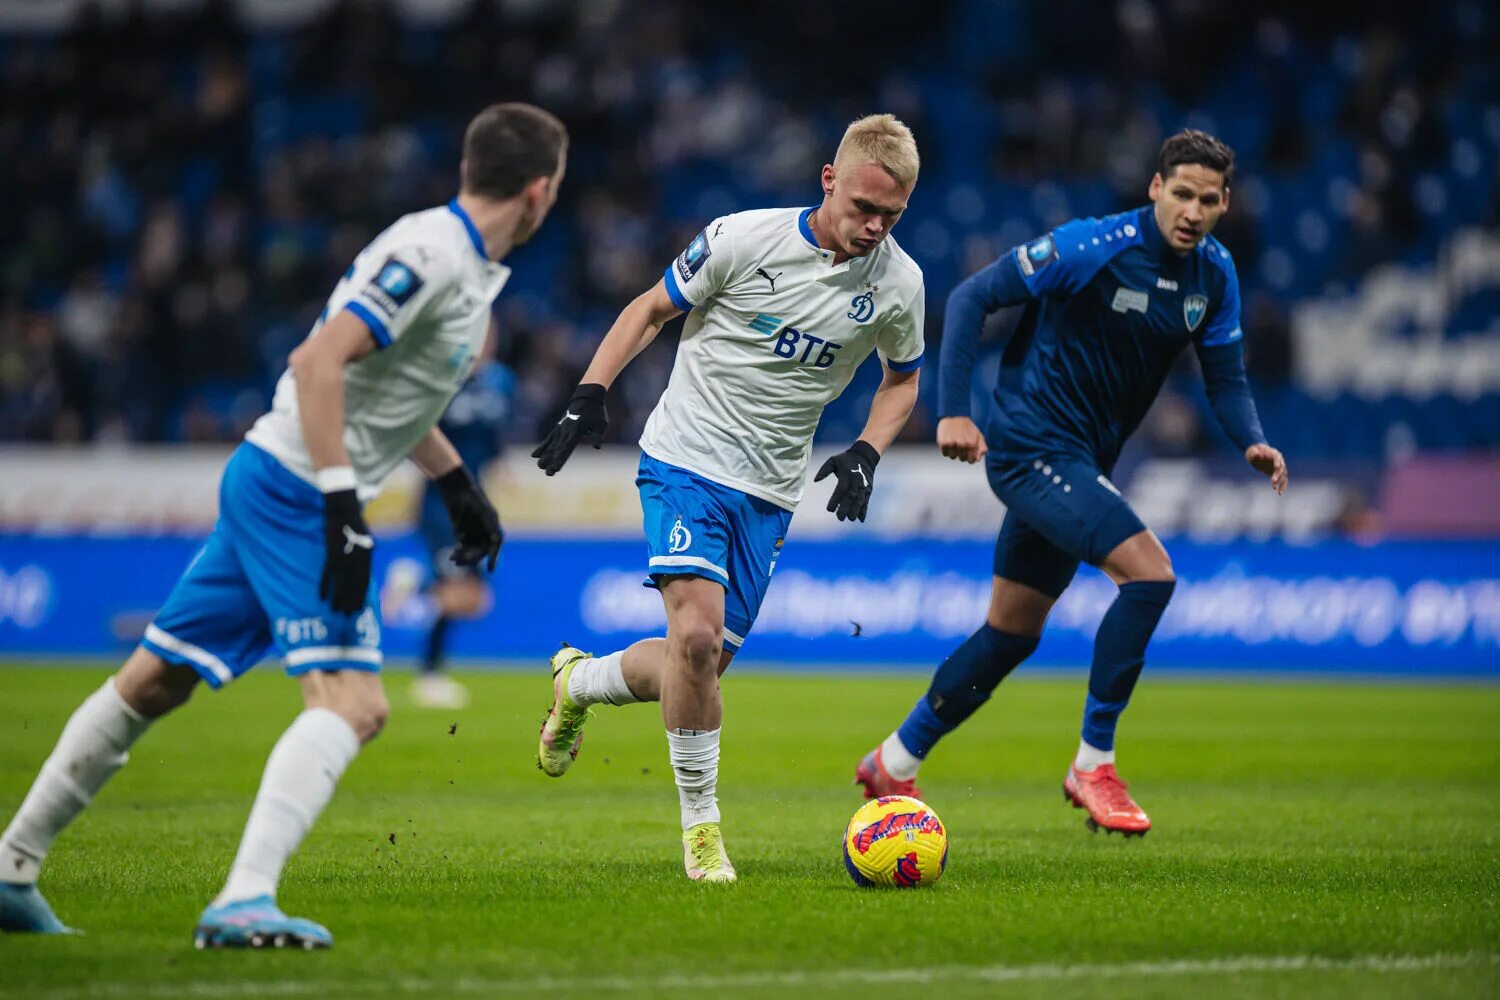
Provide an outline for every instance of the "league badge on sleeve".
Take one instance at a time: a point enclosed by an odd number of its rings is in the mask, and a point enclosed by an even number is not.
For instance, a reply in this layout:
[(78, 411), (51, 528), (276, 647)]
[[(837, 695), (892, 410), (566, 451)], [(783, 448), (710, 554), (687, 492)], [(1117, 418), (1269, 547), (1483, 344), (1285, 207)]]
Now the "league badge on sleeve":
[(388, 316), (392, 316), (422, 288), (424, 280), (410, 267), (393, 256), (385, 262), (375, 277), (365, 289), (364, 296), (383, 310)]
[(1195, 332), (1205, 316), (1208, 303), (1207, 297), (1201, 294), (1191, 294), (1184, 299), (1184, 316), (1189, 332)]
[(1053, 237), (1049, 234), (1016, 248), (1016, 256), (1018, 265), (1024, 276), (1030, 277), (1059, 257)]
[(678, 273), (683, 282), (691, 281), (711, 255), (706, 228), (696, 236), (678, 257), (675, 262)]

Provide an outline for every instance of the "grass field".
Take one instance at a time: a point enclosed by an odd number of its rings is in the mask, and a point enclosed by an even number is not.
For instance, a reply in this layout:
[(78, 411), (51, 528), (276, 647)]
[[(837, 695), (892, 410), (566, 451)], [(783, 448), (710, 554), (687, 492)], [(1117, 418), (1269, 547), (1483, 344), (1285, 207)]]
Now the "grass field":
[[(220, 695), (205, 693), (138, 743), (130, 764), (57, 844), (41, 883), (64, 920), (88, 932), (79, 938), (0, 938), (0, 994), (19, 997), (668, 996), (834, 995), (881, 986), (958, 997), (1320, 996), (1474, 997), (1500, 991), (1500, 688), (1145, 680), (1122, 728), (1121, 768), (1157, 826), (1143, 841), (1089, 834), (1058, 788), (1076, 736), (1081, 681), (1014, 677), (985, 711), (937, 751), (922, 777), (927, 799), (950, 828), (952, 852), (946, 878), (930, 891), (859, 891), (841, 868), (839, 834), (859, 799), (848, 783), (856, 758), (891, 728), (922, 688), (918, 678), (730, 676), (721, 788), (727, 842), (742, 879), (736, 886), (690, 886), (682, 876), (674, 793), (655, 707), (604, 710), (592, 724), (579, 764), (563, 781), (545, 779), (531, 761), (546, 686), (537, 670), (469, 676), (476, 704), (459, 714), (416, 711), (406, 699), (406, 676), (390, 676), (394, 713), (386, 733), (359, 758), (283, 882), (285, 909), (328, 923), (338, 942), (331, 953), (195, 953), (189, 942), (195, 917), (222, 882), (269, 747), (299, 707), (296, 686), (265, 667)], [(0, 822), (8, 820), (70, 711), (105, 675), (104, 669), (0, 668)]]

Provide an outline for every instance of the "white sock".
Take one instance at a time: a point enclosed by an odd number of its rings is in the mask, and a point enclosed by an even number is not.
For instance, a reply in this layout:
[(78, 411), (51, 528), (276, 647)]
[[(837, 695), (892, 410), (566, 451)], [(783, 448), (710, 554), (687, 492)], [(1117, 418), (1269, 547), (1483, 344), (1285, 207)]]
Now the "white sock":
[(635, 703), (639, 700), (625, 682), (622, 666), (624, 651), (620, 650), (602, 657), (591, 658), (575, 665), (569, 679), (568, 694), (579, 706), (586, 706), (601, 703), (616, 706)]
[(229, 878), (213, 905), (268, 895), (274, 896), (285, 864), (330, 800), (339, 778), (360, 749), (357, 735), (347, 721), (328, 708), (305, 709), (289, 727), (271, 751)]
[(893, 731), (881, 745), (881, 760), (888, 773), (897, 780), (914, 780), (922, 761), (908, 750), (900, 739), (897, 733)]
[(92, 799), (110, 777), (128, 761), (128, 749), (151, 723), (125, 703), (110, 678), (81, 704), (67, 722), (51, 755), (47, 759), (7, 830), (0, 837), (0, 882), (35, 883), (41, 865), (57, 835)]
[(680, 798), (682, 825), (684, 831), (700, 823), (720, 821), (720, 815), (716, 798), (716, 787), (720, 748), (720, 729), (708, 731), (676, 729), (667, 731), (670, 757)]
[(1081, 740), (1074, 764), (1078, 770), (1087, 772), (1092, 771), (1102, 764), (1115, 764), (1115, 750), (1100, 750)]

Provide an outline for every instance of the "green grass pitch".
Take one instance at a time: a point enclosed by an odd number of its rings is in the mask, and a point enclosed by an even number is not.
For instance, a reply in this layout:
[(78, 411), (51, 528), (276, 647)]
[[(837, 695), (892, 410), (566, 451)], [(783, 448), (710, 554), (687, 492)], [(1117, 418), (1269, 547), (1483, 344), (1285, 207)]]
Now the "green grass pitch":
[[(41, 883), (64, 920), (88, 932), (77, 938), (0, 937), (0, 995), (42, 1000), (101, 997), (652, 996), (841, 996), (883, 987), (951, 997), (1500, 996), (1500, 688), (1185, 680), (1147, 675), (1122, 726), (1121, 767), (1156, 826), (1144, 841), (1092, 835), (1060, 795), (1060, 777), (1075, 745), (1082, 679), (1015, 676), (977, 718), (937, 750), (922, 776), (926, 797), (951, 831), (950, 869), (934, 889), (914, 892), (857, 890), (844, 873), (838, 847), (843, 826), (859, 801), (849, 782), (856, 759), (896, 723), (923, 687), (921, 678), (730, 673), (721, 786), (727, 844), (742, 876), (735, 886), (693, 886), (683, 879), (673, 785), (655, 706), (600, 710), (575, 769), (562, 781), (544, 778), (531, 759), (547, 686), (539, 663), (526, 672), (468, 674), (476, 703), (461, 713), (417, 711), (406, 698), (407, 675), (388, 677), (394, 710), (387, 732), (360, 756), (283, 881), (285, 909), (327, 923), (338, 942), (331, 953), (194, 952), (189, 939), (196, 914), (222, 883), (269, 747), (300, 706), (296, 686), (268, 664), (221, 694), (206, 691), (138, 743), (128, 766), (56, 845)], [(0, 821), (10, 816), (70, 712), (106, 671), (11, 665), (0, 670)]]

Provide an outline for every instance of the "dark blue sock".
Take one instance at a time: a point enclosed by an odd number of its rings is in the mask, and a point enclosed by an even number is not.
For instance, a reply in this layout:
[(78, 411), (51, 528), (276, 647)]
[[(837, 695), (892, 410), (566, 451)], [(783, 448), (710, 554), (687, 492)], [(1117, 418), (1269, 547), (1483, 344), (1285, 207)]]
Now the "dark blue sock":
[(442, 669), (448, 632), (451, 620), (445, 616), (440, 616), (434, 621), (428, 634), (420, 671), (425, 674), (436, 673)]
[(1123, 584), (1116, 599), (1106, 613), (1097, 632), (1082, 731), (1083, 741), (1101, 750), (1112, 750), (1118, 718), (1128, 703), (1143, 666), (1146, 648), (1173, 593), (1175, 581), (1137, 581)]
[(928, 691), (918, 702), (898, 730), (898, 739), (915, 757), (924, 758), (939, 739), (958, 726), (985, 702), (1002, 679), (1036, 649), (1038, 638), (1001, 632), (985, 623), (962, 644), (938, 668)]

